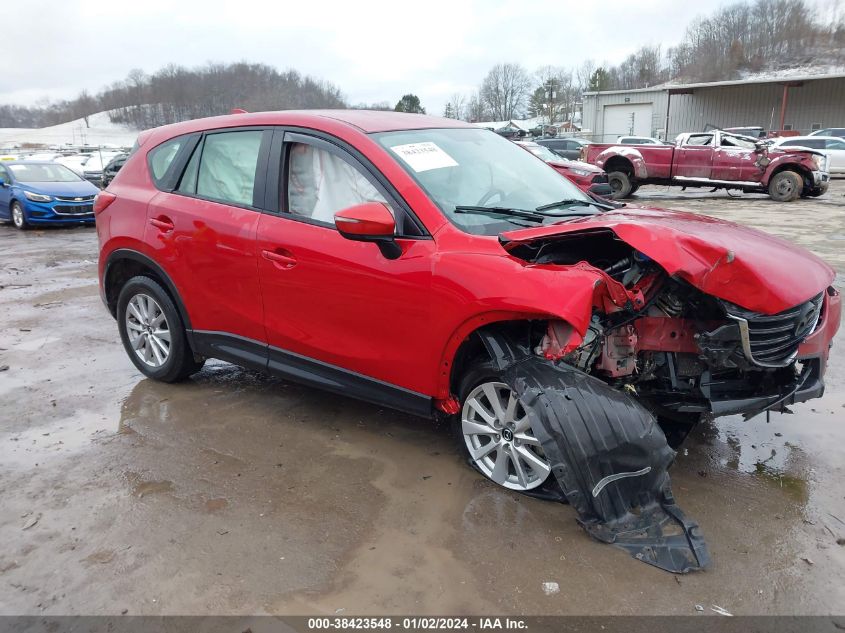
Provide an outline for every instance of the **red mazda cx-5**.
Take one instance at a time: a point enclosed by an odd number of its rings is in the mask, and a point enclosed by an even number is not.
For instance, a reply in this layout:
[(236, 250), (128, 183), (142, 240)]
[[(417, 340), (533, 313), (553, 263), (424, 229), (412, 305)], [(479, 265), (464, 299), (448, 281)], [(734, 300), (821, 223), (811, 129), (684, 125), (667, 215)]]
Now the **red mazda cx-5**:
[[(240, 114), (185, 122), (143, 132), (126, 164), (95, 203), (101, 294), (117, 323), (127, 355), (144, 376), (173, 383), (198, 371), (207, 358), (216, 358), (417, 415), (451, 417), (461, 450), (480, 473), (506, 488), (569, 501), (592, 536), (624, 547), (645, 561), (677, 572), (706, 564), (706, 550), (695, 525), (674, 506), (666, 472), (677, 445), (702, 417), (741, 413), (749, 416), (821, 396), (829, 347), (840, 321), (840, 296), (832, 287), (833, 269), (806, 250), (749, 228), (694, 214), (643, 208), (613, 208), (584, 194), (549, 166), (497, 134), (458, 121), (399, 113), (345, 110)], [(661, 540), (648, 541), (668, 521), (682, 526)]]

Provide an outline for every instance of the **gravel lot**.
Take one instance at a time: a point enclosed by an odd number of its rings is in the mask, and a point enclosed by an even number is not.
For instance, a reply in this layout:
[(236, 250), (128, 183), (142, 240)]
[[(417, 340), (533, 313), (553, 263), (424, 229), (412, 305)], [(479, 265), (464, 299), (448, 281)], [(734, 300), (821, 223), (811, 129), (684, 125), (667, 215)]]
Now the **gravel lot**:
[[(188, 383), (167, 386), (141, 378), (124, 354), (114, 322), (99, 300), (96, 277), (97, 241), (93, 227), (22, 232), (0, 225), (0, 367), (0, 464), (0, 614), (276, 614), (334, 613), (696, 614), (695, 605), (718, 605), (735, 614), (845, 614), (845, 335), (837, 336), (825, 398), (794, 407), (794, 415), (761, 416), (747, 423), (734, 416), (700, 427), (680, 453), (671, 472), (679, 505), (702, 526), (715, 564), (709, 571), (678, 577), (629, 559), (625, 553), (592, 540), (577, 526), (572, 508), (500, 491), (462, 464), (445, 431), (424, 421), (213, 362)], [(641, 188), (636, 202), (705, 213), (760, 227), (815, 251), (845, 275), (845, 180), (837, 180), (823, 198), (778, 204), (763, 196)], [(558, 582), (561, 592), (546, 595), (545, 582)]]

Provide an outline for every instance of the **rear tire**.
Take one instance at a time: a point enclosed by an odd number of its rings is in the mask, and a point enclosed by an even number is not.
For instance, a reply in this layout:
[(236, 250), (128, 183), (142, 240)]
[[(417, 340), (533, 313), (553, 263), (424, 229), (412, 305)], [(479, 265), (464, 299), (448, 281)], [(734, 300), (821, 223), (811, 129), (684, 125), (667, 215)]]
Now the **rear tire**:
[(768, 189), (770, 197), (774, 200), (781, 202), (790, 202), (799, 198), (803, 189), (803, 180), (801, 176), (795, 172), (791, 171), (782, 171), (773, 176), (769, 183)]
[(611, 196), (612, 199), (622, 199), (627, 197), (632, 193), (633, 187), (631, 180), (626, 173), (619, 171), (616, 171), (608, 173), (608, 181), (613, 192)]
[(204, 360), (196, 360), (188, 343), (185, 329), (180, 314), (173, 301), (160, 284), (148, 277), (137, 276), (130, 279), (120, 291), (117, 306), (117, 318), (120, 335), (125, 349), (136, 368), (147, 377), (164, 382), (178, 382), (197, 372), (204, 365)]
[(28, 230), (30, 226), (27, 220), (25, 211), (19, 201), (13, 201), (11, 205), (11, 217), (13, 225), (20, 230)]

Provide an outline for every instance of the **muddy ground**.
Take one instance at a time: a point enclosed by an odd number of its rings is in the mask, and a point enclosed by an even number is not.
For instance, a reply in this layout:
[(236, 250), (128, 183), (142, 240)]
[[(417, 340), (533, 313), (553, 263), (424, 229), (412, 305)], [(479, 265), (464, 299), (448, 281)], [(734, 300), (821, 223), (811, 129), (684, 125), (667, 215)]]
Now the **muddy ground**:
[[(94, 228), (21, 232), (2, 225), (0, 235), (0, 367), (0, 443), (0, 614), (275, 614), (334, 613), (696, 614), (695, 605), (718, 605), (735, 614), (845, 613), (845, 545), (845, 459), (845, 335), (837, 338), (824, 399), (795, 406), (793, 415), (761, 416), (747, 423), (733, 416), (699, 428), (680, 453), (671, 472), (679, 504), (702, 525), (713, 559), (712, 570), (678, 577), (638, 562), (616, 549), (593, 541), (577, 526), (572, 508), (497, 490), (461, 462), (446, 433), (428, 422), (214, 362), (188, 383), (167, 386), (142, 378), (124, 355), (115, 324), (98, 298), (96, 275), (97, 243)], [(639, 191), (638, 201), (707, 213), (764, 228), (817, 252), (845, 274), (845, 180), (838, 180), (824, 198), (779, 205), (763, 196), (692, 193), (647, 186)], [(544, 593), (546, 582), (558, 582), (560, 593)]]

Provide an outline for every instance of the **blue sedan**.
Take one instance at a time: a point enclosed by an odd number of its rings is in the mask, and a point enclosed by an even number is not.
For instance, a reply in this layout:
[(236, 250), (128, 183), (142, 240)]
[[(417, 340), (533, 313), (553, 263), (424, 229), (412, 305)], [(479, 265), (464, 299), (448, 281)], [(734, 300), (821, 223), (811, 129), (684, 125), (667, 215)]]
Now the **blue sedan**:
[(16, 227), (23, 230), (33, 225), (48, 224), (94, 224), (93, 202), (99, 189), (63, 165), (56, 163), (32, 161), (10, 161), (0, 163), (0, 220), (11, 220)]

